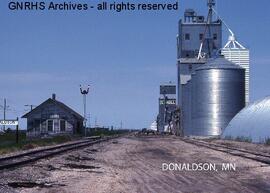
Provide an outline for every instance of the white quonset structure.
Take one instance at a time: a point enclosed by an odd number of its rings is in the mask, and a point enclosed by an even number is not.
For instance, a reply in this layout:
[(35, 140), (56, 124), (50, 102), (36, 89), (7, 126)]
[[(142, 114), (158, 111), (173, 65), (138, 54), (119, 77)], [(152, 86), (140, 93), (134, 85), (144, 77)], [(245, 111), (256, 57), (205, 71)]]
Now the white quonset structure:
[(235, 116), (229, 124), (222, 135), (222, 138), (227, 138), (234, 139), (239, 138), (252, 140), (250, 141), (255, 142), (265, 142), (266, 139), (270, 139), (270, 97), (268, 97), (261, 100), (255, 102), (246, 107)]
[(240, 44), (236, 39), (234, 35), (230, 29), (231, 34), (227, 43), (222, 50), (222, 55), (228, 60), (234, 63), (239, 65), (245, 69), (245, 97), (246, 105), (250, 104), (249, 103), (249, 87), (250, 71), (250, 67), (249, 50)]

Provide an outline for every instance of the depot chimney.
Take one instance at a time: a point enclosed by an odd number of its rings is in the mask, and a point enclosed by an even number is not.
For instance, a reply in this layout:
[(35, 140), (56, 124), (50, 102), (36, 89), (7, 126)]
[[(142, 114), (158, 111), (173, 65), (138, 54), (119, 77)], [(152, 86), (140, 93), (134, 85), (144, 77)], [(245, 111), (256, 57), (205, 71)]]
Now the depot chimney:
[(52, 95), (52, 99), (55, 100), (56, 100), (56, 94), (53, 93)]

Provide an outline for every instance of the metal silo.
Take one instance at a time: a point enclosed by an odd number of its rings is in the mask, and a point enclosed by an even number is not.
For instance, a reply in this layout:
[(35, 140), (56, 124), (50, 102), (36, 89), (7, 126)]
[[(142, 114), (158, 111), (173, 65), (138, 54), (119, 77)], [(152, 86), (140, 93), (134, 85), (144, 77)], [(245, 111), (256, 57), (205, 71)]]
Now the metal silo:
[(245, 70), (239, 66), (221, 57), (215, 59), (209, 60), (209, 62), (195, 70), (195, 75), (192, 76), (192, 95), (191, 93), (192, 101), (191, 114), (192, 128), (191, 126), (192, 135), (199, 136), (219, 136), (224, 128), (225, 129), (228, 124), (231, 120), (245, 105)]

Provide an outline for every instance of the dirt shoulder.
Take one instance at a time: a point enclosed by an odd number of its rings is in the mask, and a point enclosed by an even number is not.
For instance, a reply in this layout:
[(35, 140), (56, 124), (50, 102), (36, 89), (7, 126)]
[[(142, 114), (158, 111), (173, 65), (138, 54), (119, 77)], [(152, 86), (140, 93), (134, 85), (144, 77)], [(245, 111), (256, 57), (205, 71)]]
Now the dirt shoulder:
[(211, 141), (212, 143), (224, 145), (230, 147), (239, 148), (251, 151), (257, 152), (266, 153), (270, 154), (270, 147), (269, 145), (261, 144), (256, 144), (247, 142), (243, 142), (228, 140), (222, 140), (218, 139), (220, 140), (215, 140)]
[[(270, 192), (270, 167), (261, 163), (249, 160), (189, 144), (182, 141), (178, 138), (168, 136), (166, 137), (143, 137), (129, 136), (87, 147), (81, 150), (71, 152), (49, 159), (40, 161), (30, 165), (25, 166), (15, 170), (7, 170), (0, 173), (0, 191), (5, 192), (76, 192), (102, 193), (115, 192), (142, 193), (159, 192), (163, 193), (186, 192), (250, 192)], [(215, 164), (218, 169), (213, 171), (173, 170), (175, 171), (162, 171), (162, 164), (168, 164), (170, 163), (185, 164), (200, 163), (208, 163)], [(221, 170), (222, 163), (231, 163), (236, 165), (236, 170), (225, 171)]]

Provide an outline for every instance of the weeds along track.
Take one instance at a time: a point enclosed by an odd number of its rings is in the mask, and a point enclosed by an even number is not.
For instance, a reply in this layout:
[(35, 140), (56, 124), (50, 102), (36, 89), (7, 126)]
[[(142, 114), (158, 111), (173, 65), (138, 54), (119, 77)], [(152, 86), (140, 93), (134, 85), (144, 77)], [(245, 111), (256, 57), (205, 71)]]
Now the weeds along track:
[(59, 145), (42, 149), (29, 151), (27, 152), (14, 155), (0, 158), (0, 170), (11, 168), (13, 168), (21, 165), (26, 164), (42, 159), (54, 156), (67, 151), (74, 150), (79, 148), (84, 147), (98, 143), (110, 140), (111, 139), (117, 138), (119, 136), (107, 137), (101, 138), (100, 136), (96, 136), (94, 137), (90, 137), (83, 140), (78, 141), (66, 144)]
[(270, 154), (261, 152), (257, 152), (244, 149), (240, 148), (232, 147), (225, 145), (217, 144), (212, 142), (208, 142), (196, 139), (183, 138), (182, 140), (187, 143), (188, 143), (201, 147), (203, 147), (218, 151), (230, 154), (236, 156), (260, 162), (266, 164), (270, 165)]

